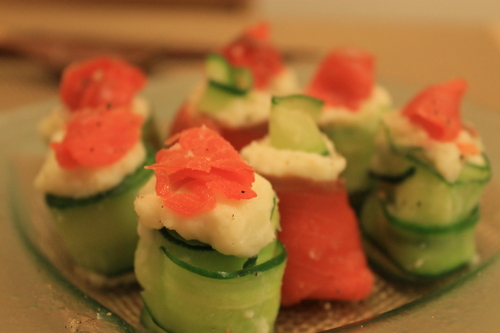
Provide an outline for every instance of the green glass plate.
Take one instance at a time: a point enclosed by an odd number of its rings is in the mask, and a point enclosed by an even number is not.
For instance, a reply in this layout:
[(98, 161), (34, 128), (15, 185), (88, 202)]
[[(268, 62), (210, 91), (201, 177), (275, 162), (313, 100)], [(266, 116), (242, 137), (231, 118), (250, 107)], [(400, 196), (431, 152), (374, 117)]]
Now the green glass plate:
[[(107, 281), (83, 274), (72, 264), (57, 233), (53, 230), (41, 195), (33, 190), (32, 183), (46, 152), (47, 148), (37, 136), (36, 127), (39, 120), (58, 103), (54, 101), (0, 113), (0, 145), (2, 152), (0, 163), (0, 180), (2, 184), (0, 195), (0, 266), (0, 332), (36, 332), (40, 333), (75, 332), (140, 332), (139, 316), (142, 305), (138, 286), (126, 279)], [(493, 179), (486, 189), (482, 203), (482, 218), (477, 231), (478, 255), (477, 264), (437, 283), (421, 285), (405, 285), (377, 277), (374, 294), (362, 302), (322, 302), (308, 301), (296, 306), (282, 309), (277, 320), (276, 333), (307, 333), (324, 331), (345, 332), (491, 332), (500, 327), (500, 317), (496, 313), (500, 290), (500, 261), (496, 255), (500, 250), (500, 211), (496, 200), (500, 195), (500, 183), (499, 179), (500, 153), (497, 146), (497, 130), (500, 126), (500, 112), (488, 111), (466, 102), (463, 115), (475, 124), (482, 134), (493, 168)], [(200, 77), (195, 73), (184, 73), (152, 80), (145, 94), (152, 104), (159, 129), (164, 133), (171, 118)], [(396, 105), (402, 105), (416, 90), (397, 83), (387, 82), (385, 84), (394, 96)], [(308, 77), (308, 66), (299, 69), (299, 75)], [(108, 288), (99, 288), (88, 281), (100, 282)]]

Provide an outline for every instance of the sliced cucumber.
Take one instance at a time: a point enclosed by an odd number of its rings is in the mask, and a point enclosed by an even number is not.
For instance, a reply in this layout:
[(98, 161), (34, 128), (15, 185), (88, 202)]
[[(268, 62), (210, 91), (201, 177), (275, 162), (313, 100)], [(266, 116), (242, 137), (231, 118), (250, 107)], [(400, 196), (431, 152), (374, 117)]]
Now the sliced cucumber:
[(236, 86), (235, 78), (232, 67), (222, 55), (218, 54), (211, 54), (206, 57), (205, 63), (205, 71), (207, 76), (210, 81), (213, 81), (223, 85), (231, 87)]
[[(381, 249), (387, 258), (404, 273), (398, 276), (411, 275), (417, 277), (426, 277), (430, 278), (450, 272), (468, 264), (473, 258), (475, 254), (474, 231), (480, 216), (478, 208), (481, 194), (492, 173), (489, 162), (484, 155), (485, 165), (464, 164), (457, 180), (453, 183), (445, 179), (426, 157), (425, 152), (422, 147), (399, 147), (395, 143), (388, 128), (383, 125), (382, 130), (386, 137), (386, 141), (381, 141), (373, 161), (371, 170), (375, 180), (372, 192), (362, 209), (360, 220), (366, 244), (373, 245)], [(373, 262), (389, 271), (396, 272), (380, 255), (374, 255), (367, 252)]]
[(137, 249), (135, 265), (137, 279), (144, 290), (141, 294), (145, 307), (142, 317), (142, 322), (145, 327), (154, 331), (158, 329), (171, 333), (180, 332), (272, 332), (279, 307), (281, 282), (286, 258), (286, 253), (282, 245), (277, 241), (264, 248), (256, 258), (240, 258), (232, 256), (226, 256), (205, 247), (194, 246), (174, 240), (168, 233), (151, 230), (141, 231), (141, 238)]
[(228, 105), (236, 102), (246, 96), (246, 92), (234, 89), (231, 87), (225, 86), (215, 82), (209, 81), (204, 92), (202, 96), (198, 102), (197, 107), (200, 113), (207, 114), (212, 114), (222, 112), (227, 109)]
[(359, 197), (359, 202), (355, 201), (356, 207), (361, 204), (367, 190), (371, 189), (372, 181), (368, 172), (374, 154), (375, 146), (375, 136), (378, 131), (382, 115), (392, 110), (386, 106), (380, 106), (369, 117), (365, 116), (358, 118), (361, 120), (354, 122), (337, 122), (320, 124), (320, 128), (335, 144), (336, 149), (340, 154), (346, 158), (347, 164), (346, 168), (342, 174), (344, 180), (351, 200), (354, 197)]
[(282, 108), (288, 110), (299, 110), (303, 111), (307, 113), (312, 117), (314, 121), (318, 121), (321, 114), (324, 103), (322, 100), (305, 95), (297, 94), (285, 96), (277, 97), (272, 97), (272, 109), (275, 110)]
[[(324, 138), (311, 114), (315, 112), (318, 105), (315, 100), (305, 96), (294, 95), (290, 97), (285, 97), (278, 99), (274, 98), (272, 106), (269, 123), (269, 134), (271, 145), (279, 149), (285, 149), (294, 150), (323, 155), (328, 155), (328, 149)], [(310, 106), (310, 111), (303, 109), (303, 105)], [(295, 105), (292, 101), (299, 101), (299, 105)]]
[(55, 225), (65, 242), (66, 246), (76, 265), (89, 271), (109, 277), (132, 271), (134, 254), (138, 239), (137, 232), (137, 216), (134, 210), (133, 203), (139, 190), (152, 175), (152, 170), (145, 170), (143, 166), (154, 161), (154, 153), (150, 150), (146, 161), (135, 173), (127, 177), (121, 184), (110, 190), (88, 198), (78, 199), (65, 197), (47, 196), (47, 202), (53, 216)]
[(246, 68), (232, 66), (222, 55), (216, 54), (211, 54), (206, 59), (205, 66), (208, 82), (205, 90), (198, 103), (198, 108), (202, 113), (211, 114), (220, 112), (226, 109), (228, 105), (239, 99), (244, 98), (253, 86), (253, 77), (251, 71)]
[[(367, 199), (361, 215), (361, 228), (366, 239), (379, 247), (392, 262), (403, 271), (417, 277), (426, 277), (430, 278), (444, 275), (470, 263), (475, 254), (474, 231), (479, 218), (479, 211), (475, 208), (469, 216), (446, 227), (437, 227), (419, 228), (412, 224), (390, 215), (381, 200), (372, 195)], [(369, 257), (380, 265), (388, 267), (377, 255), (367, 252)]]
[[(452, 183), (446, 180), (426, 159), (421, 148), (416, 147), (402, 148), (395, 145), (388, 131), (384, 128), (387, 137), (388, 147), (379, 147), (374, 160), (379, 162), (372, 164), (376, 180), (375, 191), (383, 192), (388, 201), (388, 209), (393, 216), (417, 225), (425, 225), (445, 226), (467, 217), (478, 204), (483, 190), (491, 175), (491, 170), (488, 159), (484, 157), (485, 165), (464, 164), (458, 179)], [(400, 178), (398, 182), (392, 182), (389, 180)], [(404, 173), (410, 170), (415, 170), (410, 173)]]

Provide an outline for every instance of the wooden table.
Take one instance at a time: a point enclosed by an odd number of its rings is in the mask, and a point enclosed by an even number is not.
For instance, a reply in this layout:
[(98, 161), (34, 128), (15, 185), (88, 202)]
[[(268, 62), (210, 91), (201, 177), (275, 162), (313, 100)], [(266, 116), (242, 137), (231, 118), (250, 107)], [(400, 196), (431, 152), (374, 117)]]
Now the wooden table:
[[(114, 48), (139, 61), (155, 60), (154, 65), (149, 68), (151, 75), (162, 75), (171, 70), (177, 70), (179, 56), (188, 55), (190, 59), (228, 41), (247, 25), (262, 19), (263, 14), (258, 7), (249, 5), (234, 9), (219, 9), (163, 6), (157, 3), (142, 4), (133, 2), (126, 2), (118, 6), (116, 1), (92, 1), (72, 2), (56, 1), (48, 3), (9, 1), (0, 1), (0, 44), (30, 58), (0, 55), (0, 110), (35, 102), (54, 95), (57, 91), (57, 81), (52, 69), (58, 69), (75, 54), (71, 54), (71, 45)], [(266, 16), (273, 28), (273, 36), (276, 44), (296, 61), (316, 61), (329, 49), (336, 46), (353, 46), (365, 49), (377, 55), (377, 72), (380, 77), (411, 84), (418, 87), (460, 76), (468, 80), (471, 86), (466, 98), (486, 107), (500, 110), (500, 26), (491, 23), (459, 21), (454, 23), (433, 21), (403, 21), (372, 18), (369, 22), (351, 19), (336, 20), (291, 17), (274, 13)], [(41, 40), (45, 45), (45, 49), (39, 45)]]

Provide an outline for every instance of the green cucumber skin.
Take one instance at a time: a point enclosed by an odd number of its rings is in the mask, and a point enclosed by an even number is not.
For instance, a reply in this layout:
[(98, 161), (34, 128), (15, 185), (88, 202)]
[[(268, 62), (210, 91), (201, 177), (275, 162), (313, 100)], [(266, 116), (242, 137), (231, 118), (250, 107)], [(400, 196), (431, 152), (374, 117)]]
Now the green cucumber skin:
[(381, 134), (386, 136), (385, 144), (379, 144), (370, 172), (374, 177), (373, 188), (361, 211), (360, 222), (366, 244), (374, 245), (381, 250), (382, 254), (370, 250), (371, 246), (366, 249), (371, 262), (393, 275), (409, 279), (430, 279), (444, 275), (470, 263), (475, 255), (475, 243), (474, 238), (476, 225), (479, 220), (479, 208), (480, 198), (485, 186), (491, 177), (491, 170), (487, 158), (484, 166), (465, 164), (457, 180), (452, 183), (448, 181), (426, 160), (422, 148), (414, 147), (403, 148), (395, 146), (387, 128), (382, 126)]
[[(414, 158), (393, 153), (382, 155), (388, 166), (382, 177), (381, 170), (373, 171), (379, 174), (373, 186), (373, 192), (384, 193), (391, 214), (399, 219), (419, 225), (445, 226), (455, 221), (463, 219), (470, 215), (472, 210), (478, 206), (483, 189), (491, 177), (489, 162), (485, 167), (481, 167), (465, 164), (462, 172), (455, 183), (449, 183), (428, 164)], [(413, 171), (395, 183), (386, 179), (395, 176), (392, 172), (398, 172), (404, 168)], [(395, 167), (400, 162), (401, 168)]]
[(159, 149), (163, 146), (160, 136), (155, 118), (155, 117), (152, 113), (145, 121), (142, 128), (142, 141), (149, 145), (153, 148), (155, 149)]
[(147, 328), (147, 332), (150, 333), (169, 333), (158, 326), (155, 322), (151, 316), (151, 315), (146, 307), (143, 307), (140, 314), (140, 322), (144, 328)]
[[(138, 242), (137, 227), (137, 217), (133, 204), (139, 190), (152, 175), (152, 170), (145, 170), (142, 165), (134, 174), (128, 177), (126, 182), (107, 192), (107, 195), (99, 195), (84, 199), (78, 199), (54, 197), (48, 202), (55, 226), (62, 237), (75, 264), (84, 269), (102, 275), (110, 277), (116, 276), (132, 271), (135, 250)], [(148, 155), (154, 156), (151, 150)], [(146, 163), (152, 159), (148, 158)]]
[(371, 186), (372, 182), (368, 172), (371, 161), (374, 154), (375, 146), (374, 140), (380, 123), (380, 117), (358, 125), (350, 124), (320, 124), (321, 129), (334, 143), (337, 151), (346, 158), (347, 164), (346, 168), (342, 174), (342, 176), (345, 181), (347, 190), (350, 195), (368, 190)]
[(237, 91), (229, 87), (224, 86), (212, 81), (209, 81), (203, 94), (201, 98), (197, 104), (197, 108), (200, 113), (209, 115), (215, 113), (222, 112), (227, 109), (229, 105), (238, 101), (239, 100), (246, 98), (246, 92)]
[[(479, 219), (479, 213), (475, 211), (463, 221), (444, 229), (431, 229), (426, 230), (412, 229), (410, 224), (401, 221), (397, 224), (391, 221), (383, 207), (381, 202), (375, 195), (371, 195), (366, 201), (360, 219), (361, 228), (365, 239), (378, 245), (385, 253), (402, 271), (417, 277), (437, 277), (455, 270), (469, 263), (476, 253), (474, 237), (476, 224)], [(367, 251), (370, 260), (381, 263), (375, 255), (370, 255), (373, 251)]]
[[(172, 242), (158, 231), (152, 230), (142, 230), (136, 254), (135, 265), (137, 279), (144, 290), (141, 294), (150, 318), (157, 328), (169, 333), (192, 332), (225, 332), (229, 329), (233, 332), (272, 332), (275, 319), (279, 310), (281, 281), (285, 264), (284, 253), (276, 254), (277, 249), (285, 250), (275, 242), (260, 253), (256, 265), (264, 266), (269, 262), (280, 259), (274, 264), (261, 270), (256, 266), (249, 269), (252, 273), (232, 276), (232, 272), (227, 272), (230, 277), (225, 278), (226, 274), (219, 268), (232, 267), (244, 272), (243, 266), (248, 259), (222, 255), (212, 250), (198, 250)], [(211, 266), (209, 271), (196, 265), (203, 263), (207, 266)], [(148, 328), (148, 322), (146, 317), (142, 324)], [(171, 261), (174, 256), (177, 262)], [(207, 252), (204, 257), (200, 253)]]

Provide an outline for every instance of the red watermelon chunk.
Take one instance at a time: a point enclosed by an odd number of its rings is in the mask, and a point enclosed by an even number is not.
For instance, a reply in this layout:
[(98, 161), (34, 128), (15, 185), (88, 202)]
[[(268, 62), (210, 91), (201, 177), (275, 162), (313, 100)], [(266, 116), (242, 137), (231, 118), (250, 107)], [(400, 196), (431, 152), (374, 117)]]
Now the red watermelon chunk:
[(406, 116), (412, 123), (420, 127), (426, 131), (430, 137), (436, 140), (445, 142), (455, 140), (458, 136), (462, 128), (460, 112), (460, 107), (463, 96), (467, 88), (467, 82), (461, 79), (456, 79), (450, 81), (428, 87), (413, 98), (402, 110), (402, 114)]
[(167, 141), (169, 148), (158, 151), (156, 158), (156, 163), (149, 167), (154, 170), (157, 178), (156, 187), (157, 195), (161, 197), (166, 207), (183, 216), (190, 216), (216, 208), (216, 193), (221, 193), (228, 199), (242, 200), (254, 198), (256, 194), (252, 189), (252, 185), (255, 179), (254, 170), (246, 164), (234, 148), (216, 132), (205, 127), (186, 129)]

